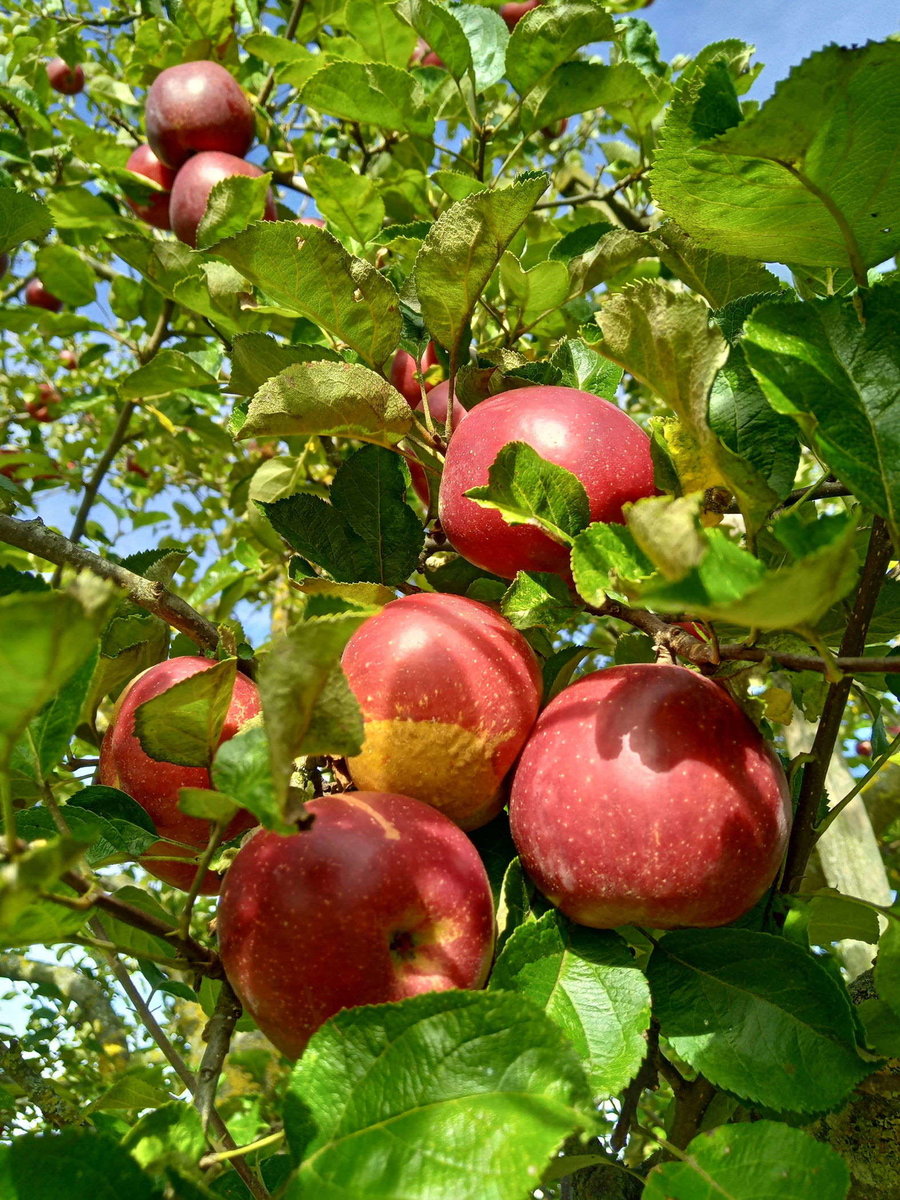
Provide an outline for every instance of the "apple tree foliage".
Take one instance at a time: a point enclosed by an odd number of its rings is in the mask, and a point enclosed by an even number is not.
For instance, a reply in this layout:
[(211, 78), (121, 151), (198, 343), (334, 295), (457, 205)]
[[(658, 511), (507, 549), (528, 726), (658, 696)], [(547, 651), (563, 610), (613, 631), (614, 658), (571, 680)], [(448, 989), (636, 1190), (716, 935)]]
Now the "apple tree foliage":
[[(0, 16), (0, 248), (12, 261), (0, 288), (3, 472), (0, 476), (0, 761), (4, 834), (0, 884), (0, 967), (10, 1007), (0, 1032), (0, 1196), (5, 1200), (270, 1196), (365, 1200), (568, 1197), (890, 1200), (900, 1188), (900, 907), (900, 784), (893, 649), (900, 616), (900, 284), (891, 260), (900, 244), (900, 43), (826, 47), (795, 67), (762, 105), (745, 97), (760, 68), (749, 45), (725, 40), (673, 65), (663, 61), (639, 0), (547, 0), (509, 32), (493, 1), (148, 0), (106, 8), (21, 1)], [(675, 656), (725, 682), (788, 763), (797, 813), (784, 875), (761, 905), (728, 929), (595, 931), (570, 924), (532, 893), (500, 820), (474, 835), (495, 886), (500, 949), (488, 988), (339, 1013), (292, 1068), (264, 1041), (221, 982), (210, 898), (191, 900), (147, 876), (134, 861), (156, 838), (149, 818), (127, 794), (92, 783), (100, 737), (123, 685), (168, 654), (207, 652), (224, 663), (145, 707), (139, 734), (153, 756), (212, 767), (213, 791), (184, 794), (187, 811), (221, 822), (243, 804), (269, 829), (289, 831), (305, 796), (346, 785), (340, 759), (360, 750), (361, 718), (338, 665), (347, 637), (387, 600), (417, 587), (464, 594), (496, 605), (541, 655), (548, 697), (585, 668)], [(439, 349), (428, 383), (450, 376), (465, 407), (519, 385), (562, 384), (616, 399), (652, 434), (659, 495), (632, 505), (625, 525), (590, 524), (580, 481), (519, 445), (503, 449), (478, 500), (569, 545), (576, 593), (554, 575), (488, 576), (458, 557), (408, 485), (410, 457), (438, 479), (444, 431), (415, 416), (387, 379), (397, 347), (419, 356), (431, 338)], [(144, 92), (162, 67), (208, 57), (224, 64), (255, 103), (258, 162), (271, 177), (281, 219), (259, 224), (260, 183), (239, 177), (214, 188), (194, 251), (132, 215), (153, 189), (124, 166), (142, 136)], [(260, 683), (266, 720), (214, 752), (236, 658)], [(50, 89), (44, 62), (54, 55), (85, 68), (85, 92), (66, 98)], [(64, 303), (58, 314), (21, 302), (33, 273)], [(42, 381), (60, 389), (48, 422), (27, 413)], [(420, 36), (445, 66), (407, 66)], [(318, 211), (325, 229), (292, 223)]]

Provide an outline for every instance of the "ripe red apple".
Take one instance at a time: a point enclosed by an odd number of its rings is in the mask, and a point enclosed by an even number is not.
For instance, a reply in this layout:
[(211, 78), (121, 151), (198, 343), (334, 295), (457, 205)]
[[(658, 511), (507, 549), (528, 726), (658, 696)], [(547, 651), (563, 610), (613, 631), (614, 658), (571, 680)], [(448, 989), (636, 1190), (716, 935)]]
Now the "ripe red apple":
[(169, 167), (177, 168), (196, 151), (217, 151), (240, 157), (250, 148), (254, 134), (254, 115), (248, 99), (233, 76), (220, 64), (205, 60), (184, 63), (164, 69), (156, 78), (148, 91), (145, 111), (148, 142), (158, 158)]
[(165, 191), (154, 194), (151, 200), (141, 203), (129, 199), (128, 204), (138, 217), (157, 228), (167, 230), (171, 228), (169, 213), (170, 194), (177, 172), (160, 161), (149, 145), (142, 145), (133, 152), (126, 163), (126, 169), (163, 187)]
[(312, 226), (321, 228), (325, 228), (325, 221), (317, 217), (298, 217), (295, 223), (302, 225)]
[(52, 312), (59, 312), (63, 306), (63, 302), (46, 289), (40, 279), (34, 278), (27, 283), (24, 293), (25, 303), (35, 307), (40, 307)]
[(74, 351), (68, 348), (63, 348), (59, 354), (59, 361), (62, 366), (69, 370), (77, 370), (79, 363), (78, 356)]
[(446, 817), (423, 803), (402, 795), (355, 792), (315, 799), (306, 806), (314, 819), (311, 829), (288, 837), (260, 830), (240, 849), (224, 880), (217, 922), (221, 958), (230, 983), (264, 1034), (291, 1060), (298, 1057), (317, 1028), (340, 1009), (399, 1000), (429, 991), (482, 987), (490, 967), (494, 938), (493, 904), (486, 873), (474, 846)]
[(867, 739), (865, 740), (856, 741), (856, 754), (863, 757), (869, 757), (872, 753), (872, 741)]
[[(135, 732), (135, 711), (141, 705), (179, 682), (213, 666), (212, 661), (201, 657), (183, 656), (157, 664), (133, 679), (119, 697), (101, 747), (98, 778), (100, 783), (126, 792), (149, 814), (162, 838), (181, 844), (185, 851), (162, 842), (149, 849), (147, 855), (162, 854), (183, 857), (194, 855), (208, 843), (210, 828), (208, 821), (186, 815), (177, 807), (180, 788), (211, 788), (211, 778), (208, 769), (156, 761), (145, 753)], [(254, 684), (239, 672), (236, 679), (220, 742), (230, 739), (260, 711), (259, 694)], [(142, 863), (150, 873), (174, 886), (188, 890), (195, 874), (195, 864), (161, 863)], [(256, 823), (252, 815), (242, 809), (226, 828), (223, 841), (233, 838)], [(208, 871), (202, 890), (204, 894), (217, 894), (221, 881), (216, 874)]]
[(633, 924), (654, 928), (718, 926), (734, 920), (754, 905), (773, 881), (786, 846), (791, 817), (789, 786), (776, 756), (730, 696), (711, 681), (683, 667), (647, 663), (617, 666), (590, 674), (562, 691), (543, 711), (517, 765), (510, 800), (511, 831), (525, 869), (546, 897), (575, 922), (601, 929)]
[(510, 579), (520, 570), (569, 574), (569, 550), (532, 525), (508, 526), (497, 510), (484, 508), (463, 494), (470, 489), (487, 484), (489, 468), (505, 443), (524, 441), (546, 459), (574, 473), (584, 485), (589, 501), (591, 521), (623, 522), (622, 504), (655, 493), (649, 438), (635, 422), (611, 402), (569, 387), (531, 386), (500, 394), (472, 408), (448, 447), (439, 498), (440, 523), (455, 549), (476, 566)]
[(443, 61), (436, 52), (432, 50), (426, 41), (421, 37), (417, 39), (417, 44), (410, 57), (409, 65), (418, 65), (427, 66), (444, 67), (445, 65)]
[(415, 408), (421, 400), (420, 385), (415, 377), (417, 372), (424, 373), (439, 362), (433, 341), (429, 342), (418, 364), (410, 354), (401, 348), (397, 350), (392, 361), (389, 377), (391, 383), (404, 397), (411, 407)]
[(502, 4), (499, 10), (500, 16), (503, 18), (511, 32), (515, 27), (519, 20), (528, 12), (539, 6), (542, 0), (523, 0), (523, 2), (511, 3)]
[(42, 381), (38, 386), (38, 394), (36, 399), (26, 400), (26, 409), (32, 418), (43, 423), (51, 422), (55, 416), (50, 409), (57, 406), (62, 402), (62, 395), (54, 385)]
[(542, 690), (541, 673), (533, 652), (521, 634), (487, 605), (455, 595), (424, 593), (401, 597), (362, 624), (348, 642), (341, 662), (365, 719), (365, 743), (360, 754), (347, 760), (351, 778), (361, 790), (400, 792), (431, 804), (468, 831), (490, 821), (504, 805), (498, 789), (521, 749), (537, 714)]
[[(448, 380), (439, 383), (427, 391), (426, 398), (427, 405), (435, 426), (435, 432), (441, 437), (445, 428), (450, 389), (450, 384)], [(419, 498), (428, 506), (430, 496), (430, 489), (425, 470), (418, 463), (409, 463), (412, 484)], [(451, 432), (455, 430), (459, 423), (466, 415), (466, 410), (454, 396), (452, 409)], [(418, 402), (413, 406), (415, 411), (422, 412), (423, 408), (420, 396)]]
[(46, 65), (46, 72), (51, 86), (56, 92), (67, 95), (71, 95), (79, 93), (83, 90), (85, 79), (84, 71), (81, 65), (70, 66), (59, 56), (48, 61)]
[[(179, 170), (170, 195), (169, 210), (172, 229), (178, 238), (192, 247), (196, 245), (196, 234), (204, 214), (210, 193), (215, 184), (227, 178), (239, 175), (256, 178), (264, 174), (260, 168), (230, 154), (218, 152), (204, 152), (194, 156)], [(270, 190), (266, 199), (264, 212), (259, 216), (265, 220), (276, 220), (276, 213), (274, 199)]]

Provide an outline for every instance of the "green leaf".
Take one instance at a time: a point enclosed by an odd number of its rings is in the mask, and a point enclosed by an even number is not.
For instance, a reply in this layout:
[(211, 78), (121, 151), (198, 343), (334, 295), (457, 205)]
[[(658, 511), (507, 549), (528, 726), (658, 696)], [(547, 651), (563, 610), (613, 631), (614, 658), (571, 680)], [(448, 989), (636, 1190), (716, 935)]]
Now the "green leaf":
[(214, 376), (185, 354), (173, 349), (162, 349), (146, 364), (125, 377), (119, 385), (119, 392), (123, 399), (133, 400), (158, 398), (189, 389), (218, 389), (218, 384)]
[(702, 488), (723, 484), (736, 494), (749, 529), (757, 530), (780, 498), (757, 471), (716, 436), (709, 422), (709, 396), (716, 374), (726, 363), (729, 349), (719, 329), (710, 325), (708, 308), (702, 300), (653, 281), (644, 281), (608, 296), (596, 318), (603, 335), (601, 351), (647, 385), (674, 411), (697, 446), (701, 459)]
[(837, 1152), (803, 1131), (778, 1122), (763, 1120), (748, 1124), (726, 1125), (699, 1135), (687, 1147), (684, 1160), (656, 1166), (648, 1176), (642, 1200), (760, 1200), (763, 1196), (782, 1200), (845, 1200), (850, 1179), (848, 1166)]
[(135, 1111), (151, 1108), (157, 1108), (167, 1103), (171, 1099), (167, 1092), (149, 1083), (137, 1073), (130, 1073), (121, 1077), (99, 1097), (88, 1105), (86, 1112)]
[(42, 202), (26, 194), (4, 186), (0, 191), (0, 253), (16, 248), (25, 241), (40, 241), (52, 228), (51, 214)]
[(470, 49), (476, 92), (483, 92), (501, 80), (504, 75), (506, 54), (509, 38), (509, 31), (500, 14), (489, 8), (473, 4), (460, 4), (453, 9), (453, 15), (463, 28)]
[(553, 574), (519, 572), (503, 596), (500, 610), (504, 616), (516, 629), (545, 628), (554, 635), (561, 626), (581, 612), (573, 606), (568, 586), (559, 576)]
[(20, 931), (16, 924), (22, 914), (28, 915), (27, 911), (41, 891), (50, 891), (61, 877), (80, 857), (87, 842), (71, 837), (52, 837), (48, 840), (38, 841), (12, 860), (0, 866), (0, 939), (4, 945), (16, 945), (16, 936)]
[(433, 0), (402, 0), (396, 7), (397, 13), (412, 26), (432, 50), (436, 52), (451, 75), (458, 80), (474, 68), (469, 42), (455, 11), (444, 7)]
[(92, 270), (76, 250), (60, 242), (56, 242), (39, 249), (35, 257), (35, 263), (38, 276), (50, 292), (65, 303), (73, 307), (86, 306), (95, 300), (95, 277)]
[(251, 400), (246, 419), (240, 430), (240, 437), (309, 435), (314, 434), (355, 438), (389, 446), (401, 441), (414, 423), (410, 407), (399, 393), (383, 378), (362, 365), (343, 362), (314, 361), (292, 364), (263, 384)]
[(555, 261), (545, 260), (536, 264), (528, 270), (523, 269), (517, 257), (507, 250), (500, 261), (500, 281), (507, 309), (512, 310), (508, 319), (511, 327), (528, 327), (537, 322), (539, 318), (560, 308), (569, 297), (569, 274), (565, 264)]
[(507, 48), (507, 77), (520, 95), (525, 96), (539, 85), (547, 86), (550, 78), (559, 67), (567, 63), (580, 48), (590, 43), (611, 40), (614, 36), (613, 20), (600, 0), (561, 0), (553, 5), (541, 6), (529, 12), (516, 24)]
[(8, 763), (13, 747), (30, 722), (57, 693), (94, 651), (97, 637), (107, 618), (112, 600), (112, 588), (107, 584), (92, 580), (80, 580), (67, 591), (15, 593), (0, 598), (0, 672), (6, 680), (15, 680), (15, 686), (6, 688), (0, 698), (0, 770)]
[(890, 1007), (896, 1016), (900, 1019), (900, 910), (895, 909), (880, 940), (875, 970), (875, 985), (879, 998)]
[(587, 1066), (593, 1093), (598, 1097), (616, 1094), (635, 1076), (646, 1053), (645, 1033), (650, 1024), (650, 996), (646, 978), (638, 968), (628, 947), (615, 933), (588, 929), (571, 923), (556, 911), (547, 913), (536, 922), (520, 926), (512, 933), (495, 965), (489, 986), (518, 992), (542, 1009), (566, 1034)]
[(549, 362), (562, 373), (561, 385), (571, 387), (611, 400), (614, 398), (624, 374), (622, 368), (600, 355), (581, 339), (565, 338), (557, 346)]
[(124, 1194), (131, 1200), (158, 1200), (158, 1187), (109, 1135), (64, 1128), (51, 1134), (18, 1136), (11, 1144), (0, 1147), (0, 1194), (6, 1200), (107, 1200), (120, 1200)]
[(527, 443), (513, 441), (502, 448), (489, 469), (489, 484), (467, 490), (465, 495), (482, 506), (499, 511), (507, 523), (514, 525), (527, 524), (535, 526), (562, 544), (572, 544), (572, 540), (590, 521), (588, 498), (581, 481), (569, 471), (544, 459)]
[(356, 351), (371, 366), (378, 368), (397, 347), (402, 332), (398, 296), (392, 284), (369, 263), (349, 255), (335, 238), (320, 228), (283, 222), (262, 222), (211, 247), (211, 253), (223, 258), (290, 315), (307, 317)]
[(415, 569), (424, 543), (424, 533), (420, 519), (405, 502), (406, 483), (401, 459), (398, 455), (376, 445), (369, 445), (353, 453), (338, 469), (330, 492), (332, 504), (344, 517), (351, 529), (368, 544), (377, 566), (377, 576), (360, 578), (390, 586), (404, 582)]
[(315, 73), (302, 89), (301, 97), (304, 104), (320, 113), (346, 120), (430, 138), (434, 132), (434, 114), (415, 72), (380, 63), (338, 62), (324, 67)]
[(356, 533), (339, 510), (319, 497), (304, 493), (298, 493), (271, 503), (260, 504), (272, 526), (297, 552), (329, 573), (335, 580), (348, 583), (364, 580), (377, 580), (378, 564), (372, 547)]
[(774, 411), (749, 368), (745, 357), (743, 343), (732, 347), (727, 361), (715, 378), (709, 398), (709, 423), (712, 430), (727, 447), (750, 464), (764, 480), (774, 495), (782, 498), (790, 492), (797, 470), (799, 451), (795, 425), (787, 418)]
[(892, 143), (900, 94), (900, 45), (891, 41), (852, 48), (831, 45), (809, 57), (776, 87), (774, 95), (745, 120), (710, 124), (705, 118), (716, 98), (723, 95), (728, 73), (719, 61), (682, 83), (664, 126), (651, 182), (655, 199), (696, 240), (711, 249), (756, 260), (830, 266), (850, 266), (859, 284), (865, 285), (865, 269), (893, 256), (900, 244), (894, 216), (900, 207), (900, 163), (884, 163), (872, 147)]
[(217, 751), (211, 771), (213, 785), (221, 792), (235, 799), (238, 804), (252, 813), (264, 827), (282, 832), (292, 832), (294, 828), (281, 821), (279, 805), (275, 793), (267, 731), (261, 726), (250, 726), (222, 744)]
[(213, 789), (203, 788), (179, 788), (178, 793), (178, 807), (181, 812), (198, 819), (226, 824), (235, 816), (241, 805), (231, 797)]
[(845, 939), (859, 940), (873, 945), (879, 942), (879, 920), (872, 908), (853, 898), (834, 893), (817, 895), (809, 901), (808, 910), (807, 936), (811, 945), (827, 946), (831, 943)]
[(134, 729), (144, 752), (156, 760), (191, 767), (209, 767), (219, 741), (231, 701), (236, 675), (237, 659), (231, 658), (217, 663), (179, 682), (138, 706), (135, 712)]
[(251, 223), (262, 219), (271, 180), (271, 173), (266, 173), (255, 177), (237, 175), (224, 178), (215, 183), (208, 196), (204, 213), (197, 230), (196, 241), (198, 249), (206, 249), (218, 241), (241, 232)]
[(896, 382), (900, 374), (900, 352), (895, 335), (900, 319), (900, 284), (877, 285), (863, 298), (863, 321), (852, 302), (838, 298), (802, 302), (766, 304), (756, 309), (745, 324), (744, 346), (748, 363), (773, 408), (794, 418), (813, 447), (833, 471), (864, 503), (889, 520), (894, 538), (900, 540), (900, 406), (896, 402)]
[(342, 651), (349, 637), (370, 613), (361, 609), (356, 613), (347, 613), (300, 621), (287, 633), (275, 641), (260, 666), (258, 682), (269, 740), (273, 775), (279, 808), (282, 812), (295, 759), (303, 755), (355, 755), (361, 751), (363, 736), (362, 715), (339, 664)]
[(365, 51), (368, 60), (386, 63), (402, 69), (406, 67), (415, 44), (412, 31), (397, 15), (393, 5), (387, 4), (372, 5), (371, 0), (348, 0), (346, 8), (346, 25), (348, 30)]
[(169, 1165), (193, 1168), (206, 1149), (206, 1141), (199, 1113), (192, 1105), (182, 1101), (175, 1101), (144, 1115), (132, 1126), (120, 1144), (140, 1166), (157, 1170)]
[(871, 1069), (858, 1055), (849, 999), (841, 984), (814, 956), (782, 937), (736, 929), (679, 931), (665, 935), (653, 952), (647, 970), (656, 1014), (662, 1033), (680, 1057), (718, 1086), (772, 1109), (807, 1113), (835, 1108)]
[(336, 352), (325, 346), (295, 344), (287, 345), (279, 343), (272, 336), (256, 331), (237, 336), (233, 342), (231, 356), (232, 371), (227, 390), (242, 396), (253, 396), (267, 380), (277, 375), (287, 367), (295, 363), (324, 360), (334, 362), (342, 361)]
[(84, 788), (69, 799), (66, 805), (67, 819), (77, 812), (102, 819), (97, 835), (86, 853), (87, 861), (93, 865), (105, 862), (137, 858), (157, 839), (154, 823), (142, 807), (127, 794), (115, 788), (98, 785)]
[(737, 299), (751, 294), (778, 292), (781, 286), (777, 277), (756, 261), (713, 251), (699, 244), (672, 220), (663, 223), (653, 234), (644, 235), (656, 249), (662, 262), (680, 279), (705, 298), (713, 308), (721, 308)]
[(654, 566), (638, 546), (630, 530), (620, 525), (597, 522), (591, 524), (575, 538), (571, 557), (573, 575), (579, 595), (590, 604), (601, 605), (608, 594), (624, 598), (640, 589), (635, 586), (654, 575)]
[(416, 259), (415, 283), (425, 325), (440, 344), (455, 354), (479, 299), (511, 240), (525, 221), (547, 186), (547, 176), (530, 174), (508, 187), (478, 192), (452, 205), (441, 214), (426, 237)]
[(33, 749), (42, 775), (46, 777), (61, 759), (66, 750), (78, 724), (81, 711), (97, 661), (97, 655), (95, 651), (76, 671), (30, 724), (25, 739)]
[(380, 192), (372, 179), (357, 172), (346, 161), (321, 154), (306, 160), (303, 167), (303, 177), (321, 213), (336, 230), (362, 243), (368, 242), (381, 228), (385, 218), (385, 205)]
[(332, 1200), (396, 1200), (427, 1195), (430, 1200), (458, 1200), (477, 1178), (479, 1200), (519, 1200), (533, 1189), (546, 1162), (571, 1130), (592, 1124), (589, 1091), (578, 1059), (565, 1037), (546, 1016), (518, 996), (501, 993), (446, 992), (338, 1014), (316, 1033), (291, 1078), (284, 1121), (292, 1153), (302, 1163), (286, 1191), (286, 1200), (327, 1196)]

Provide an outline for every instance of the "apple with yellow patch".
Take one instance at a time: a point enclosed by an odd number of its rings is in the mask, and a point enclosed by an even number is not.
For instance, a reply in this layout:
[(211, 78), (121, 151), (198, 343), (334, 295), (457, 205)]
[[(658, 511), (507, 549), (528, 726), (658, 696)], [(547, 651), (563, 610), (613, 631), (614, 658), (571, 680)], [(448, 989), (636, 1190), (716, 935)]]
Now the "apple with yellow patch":
[(234, 990), (265, 1035), (289, 1058), (297, 1058), (318, 1026), (341, 1009), (400, 1000), (426, 992), (483, 986), (490, 968), (494, 941), (494, 918), (491, 891), (484, 867), (472, 843), (452, 822), (427, 805), (406, 796), (358, 792), (320, 798), (306, 805), (313, 819), (312, 828), (287, 837), (260, 829), (239, 851), (224, 881), (217, 922), (221, 959)]
[(365, 718), (365, 741), (360, 754), (347, 760), (351, 777), (360, 790), (400, 792), (432, 804), (465, 830), (476, 829), (493, 818), (503, 806), (500, 785), (513, 764), (537, 716), (543, 683), (536, 657), (522, 635), (488, 605), (451, 594), (420, 593), (395, 600), (360, 626), (346, 646), (341, 664)]

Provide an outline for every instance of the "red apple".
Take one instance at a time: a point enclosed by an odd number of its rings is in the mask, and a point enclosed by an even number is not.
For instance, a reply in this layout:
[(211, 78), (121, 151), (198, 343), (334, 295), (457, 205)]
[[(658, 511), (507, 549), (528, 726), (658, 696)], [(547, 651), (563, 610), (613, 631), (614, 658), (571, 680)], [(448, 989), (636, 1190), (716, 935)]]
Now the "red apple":
[(403, 795), (356, 792), (316, 799), (306, 806), (314, 819), (311, 829), (289, 837), (259, 830), (240, 850), (225, 878), (217, 921), (221, 958), (230, 983), (262, 1031), (289, 1059), (297, 1058), (318, 1026), (341, 1009), (400, 1000), (426, 992), (483, 986), (490, 966), (494, 939), (493, 905), (486, 873), (474, 846), (448, 819), (428, 806)]
[(126, 471), (133, 473), (145, 479), (149, 479), (149, 473), (138, 461), (133, 455), (127, 458), (126, 463)]
[(416, 377), (417, 372), (423, 373), (439, 362), (433, 341), (429, 342), (419, 362), (403, 349), (398, 349), (392, 361), (389, 378), (391, 383), (404, 397), (411, 407), (415, 408), (421, 401), (421, 389)]
[[(446, 421), (449, 398), (450, 384), (448, 380), (439, 383), (429, 390), (426, 395), (427, 406), (435, 426), (435, 431), (439, 436), (443, 436)], [(418, 463), (409, 463), (409, 467), (413, 486), (420, 499), (428, 506), (430, 496), (430, 489), (425, 470)], [(466, 410), (454, 396), (451, 423), (451, 432), (455, 430), (459, 423), (466, 415)], [(413, 407), (415, 411), (422, 412), (423, 407), (421, 397)]]
[(205, 60), (184, 63), (164, 69), (156, 78), (148, 91), (145, 111), (148, 142), (158, 158), (169, 167), (177, 168), (196, 151), (218, 151), (241, 158), (250, 147), (254, 134), (254, 115), (248, 99), (233, 76), (220, 64)]
[(54, 385), (42, 381), (38, 386), (38, 395), (36, 399), (26, 401), (26, 409), (32, 418), (43, 423), (51, 422), (54, 418), (51, 408), (59, 405), (62, 401), (62, 395)]
[[(157, 664), (133, 679), (119, 697), (101, 747), (98, 779), (100, 783), (126, 792), (148, 813), (161, 837), (180, 844), (183, 849), (163, 843), (153, 846), (147, 855), (193, 856), (208, 843), (210, 828), (208, 821), (186, 815), (178, 807), (179, 788), (211, 788), (211, 777), (207, 769), (154, 760), (145, 753), (135, 732), (135, 711), (141, 705), (179, 682), (213, 666), (213, 661), (201, 657), (183, 656)], [(236, 678), (230, 705), (223, 728), (220, 743), (230, 739), (252, 718), (260, 712), (259, 694), (254, 684), (240, 672)], [(187, 891), (195, 874), (195, 864), (143, 863), (152, 875)], [(226, 828), (223, 840), (229, 840), (255, 824), (255, 817), (242, 809)], [(215, 894), (219, 891), (220, 878), (208, 871), (202, 890), (205, 894)]]
[(10, 263), (9, 255), (3, 252), (0, 256), (0, 279), (7, 274)]
[(78, 357), (74, 351), (68, 348), (63, 348), (59, 354), (59, 361), (62, 366), (69, 370), (76, 370), (79, 364)]
[(546, 707), (525, 747), (515, 773), (510, 800), (511, 831), (524, 867), (543, 894), (575, 922), (601, 929), (633, 924), (654, 928), (718, 926), (733, 921), (753, 906), (773, 881), (786, 846), (791, 818), (789, 786), (776, 756), (735, 702), (715, 683), (683, 667), (647, 663), (618, 666), (596, 672), (567, 687)]
[(418, 65), (427, 66), (444, 67), (445, 65), (443, 61), (436, 52), (432, 50), (426, 41), (420, 37), (409, 61), (409, 65)]
[(46, 72), (51, 86), (56, 92), (67, 95), (71, 95), (79, 93), (83, 90), (85, 79), (84, 71), (81, 65), (70, 66), (59, 56), (48, 61), (46, 65)]
[(298, 217), (295, 223), (302, 225), (312, 226), (320, 228), (325, 228), (325, 222), (321, 218), (315, 217)]
[(867, 739), (865, 740), (856, 741), (856, 754), (863, 757), (869, 757), (872, 753), (872, 741)]
[(170, 194), (177, 172), (163, 163), (148, 145), (142, 145), (133, 152), (126, 163), (126, 169), (159, 185), (166, 190), (154, 194), (149, 201), (142, 203), (128, 199), (128, 203), (132, 210), (143, 220), (154, 227), (166, 230), (171, 228), (169, 213)]
[(622, 504), (655, 494), (649, 438), (635, 422), (611, 402), (569, 387), (531, 386), (500, 394), (472, 408), (449, 444), (440, 490), (439, 507), (441, 525), (456, 550), (476, 566), (510, 579), (520, 570), (557, 573), (568, 576), (569, 550), (532, 525), (509, 526), (496, 510), (484, 508), (464, 495), (469, 489), (487, 484), (489, 468), (505, 443), (525, 442), (546, 459), (574, 473), (584, 485), (589, 501), (591, 521), (623, 522)]
[(59, 312), (63, 306), (63, 302), (46, 289), (40, 279), (34, 278), (27, 283), (24, 294), (25, 303), (35, 307), (40, 307), (52, 312)]
[(511, 3), (502, 4), (499, 10), (500, 15), (506, 23), (510, 31), (514, 29), (519, 20), (528, 12), (539, 6), (542, 0), (523, 0), (523, 2)]
[[(226, 153), (214, 152), (204, 152), (194, 156), (179, 170), (171, 193), (169, 207), (171, 227), (179, 239), (191, 246), (196, 246), (196, 234), (205, 212), (208, 199), (214, 185), (222, 180), (235, 176), (258, 177), (265, 174), (259, 167)], [(264, 212), (259, 215), (262, 220), (276, 220), (276, 213), (274, 199), (270, 190), (266, 198)]]
[(491, 821), (504, 805), (499, 786), (516, 759), (538, 712), (542, 688), (541, 674), (536, 658), (522, 635), (487, 605), (455, 595), (424, 593), (401, 597), (362, 624), (348, 642), (342, 658), (343, 669), (361, 707), (365, 722), (365, 742), (361, 753), (347, 761), (351, 777), (361, 790), (401, 792), (433, 805), (467, 831)]

